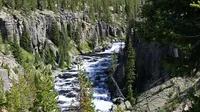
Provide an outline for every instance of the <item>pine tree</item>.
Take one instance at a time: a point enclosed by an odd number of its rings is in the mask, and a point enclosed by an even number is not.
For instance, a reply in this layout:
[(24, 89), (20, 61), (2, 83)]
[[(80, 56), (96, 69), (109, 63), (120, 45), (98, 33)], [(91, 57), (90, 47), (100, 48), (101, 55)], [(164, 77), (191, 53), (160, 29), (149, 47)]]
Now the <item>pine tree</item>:
[(57, 94), (54, 90), (54, 82), (52, 76), (51, 70), (49, 66), (48, 66), (44, 68), (40, 74), (35, 75), (35, 86), (37, 90), (36, 91), (36, 100), (35, 98), (33, 105), (34, 103), (32, 110), (34, 112), (53, 112), (51, 111), (55, 112), (59, 112), (58, 108), (57, 107)]
[(18, 63), (22, 64), (22, 53), (20, 52), (22, 52), (18, 43), (16, 35), (14, 35), (14, 40), (11, 44), (10, 50), (11, 50), (14, 57)]
[(35, 57), (34, 64), (37, 68), (41, 63), (41, 59), (39, 53), (35, 53)]
[(46, 65), (51, 64), (54, 69), (56, 67), (55, 62), (55, 57), (51, 50), (50, 49), (49, 47), (48, 50), (47, 48), (45, 54), (45, 58), (44, 62)]
[(27, 83), (25, 79), (22, 75), (19, 75), (19, 80), (18, 78), (19, 82), (18, 83), (14, 82), (13, 81), (13, 85), (10, 91), (7, 95), (7, 107), (8, 111), (12, 112), (27, 111), (30, 107), (31, 104), (30, 99), (30, 91), (27, 85)]
[(128, 84), (132, 84), (133, 83), (135, 78), (136, 78), (135, 71), (135, 52), (132, 46), (131, 40), (129, 37), (128, 41), (127, 50), (127, 54), (126, 52), (127, 56), (127, 59), (125, 67), (125, 71), (126, 79), (128, 82)]
[(56, 21), (52, 22), (52, 38), (51, 39), (54, 44), (58, 47), (59, 46), (59, 42), (60, 34), (59, 28), (56, 22), (54, 22)]
[(127, 98), (130, 102), (131, 101), (132, 106), (135, 102), (135, 98), (134, 98), (132, 86), (134, 81), (135, 81), (136, 77), (135, 72), (135, 53), (133, 47), (132, 48), (131, 38), (128, 38), (128, 42), (126, 46), (127, 46), (127, 50), (126, 55), (127, 57), (126, 58), (127, 60), (125, 66), (125, 81), (127, 82), (126, 85), (127, 89), (126, 87), (127, 94)]
[(32, 51), (32, 46), (31, 45), (32, 41), (31, 43), (30, 33), (28, 29), (27, 30), (25, 23), (24, 26), (24, 30), (22, 34), (22, 37), (20, 39), (20, 46), (27, 51), (31, 53)]
[(125, 10), (127, 17), (128, 20), (132, 19), (133, 15), (132, 9), (133, 11), (133, 7), (134, 3), (133, 5), (133, 0), (125, 0)]
[(132, 84), (129, 84), (127, 89), (129, 89), (127, 91), (128, 95), (127, 93), (127, 98), (131, 103), (133, 106), (136, 102), (136, 98), (134, 98), (133, 89), (132, 88)]
[(81, 112), (95, 112), (94, 108), (94, 104), (92, 103), (93, 93), (91, 82), (89, 79), (88, 77), (87, 79), (86, 72), (80, 71), (79, 70), (79, 75), (80, 73), (79, 77), (80, 91), (81, 89), (80, 93), (81, 92), (80, 100), (81, 106)]

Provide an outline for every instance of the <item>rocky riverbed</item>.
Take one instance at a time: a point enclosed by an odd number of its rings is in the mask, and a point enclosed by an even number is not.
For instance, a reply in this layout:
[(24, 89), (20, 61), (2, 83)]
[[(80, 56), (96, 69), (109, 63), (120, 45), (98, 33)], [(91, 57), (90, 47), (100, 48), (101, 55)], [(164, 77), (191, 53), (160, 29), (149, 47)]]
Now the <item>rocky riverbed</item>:
[[(106, 70), (111, 67), (111, 55), (112, 55), (114, 51), (119, 53), (120, 48), (124, 46), (124, 42), (115, 42), (110, 49), (100, 52), (96, 53), (96, 55), (87, 56), (85, 55), (77, 56), (82, 59), (82, 66), (81, 68), (86, 71), (88, 76), (92, 82), (94, 92), (93, 97), (93, 102), (95, 106), (95, 110), (98, 112), (110, 112), (111, 109), (113, 105), (109, 90), (108, 91), (108, 86), (105, 81), (109, 76), (105, 71)], [(59, 73), (55, 80), (55, 88), (57, 91), (59, 95), (58, 101), (58, 105), (61, 109), (61, 112), (65, 112), (72, 111), (76, 112), (79, 108), (79, 94), (80, 86), (79, 88), (78, 69), (78, 65), (74, 65), (72, 69), (71, 70), (67, 70)]]

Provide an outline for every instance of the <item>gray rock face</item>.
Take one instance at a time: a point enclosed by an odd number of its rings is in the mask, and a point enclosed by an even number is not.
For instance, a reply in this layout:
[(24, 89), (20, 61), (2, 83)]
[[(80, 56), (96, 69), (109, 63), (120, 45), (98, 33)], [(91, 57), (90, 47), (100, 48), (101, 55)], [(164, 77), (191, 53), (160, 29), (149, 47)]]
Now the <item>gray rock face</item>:
[(138, 97), (138, 100), (136, 105), (134, 108), (134, 112), (157, 112), (158, 110), (163, 108), (166, 107), (172, 111), (177, 112), (182, 112), (183, 108), (184, 110), (185, 105), (188, 105), (189, 103), (188, 99), (185, 96), (190, 89), (193, 88), (197, 81), (193, 78), (183, 78), (177, 77), (179, 78), (173, 78), (161, 85), (155, 87), (145, 92)]
[[(56, 21), (61, 31), (61, 22), (66, 28), (66, 29), (70, 30), (69, 27), (71, 24), (72, 28), (72, 32), (78, 31), (76, 30), (79, 29), (81, 30), (81, 41), (87, 40), (88, 39), (101, 37), (114, 36), (118, 36), (116, 32), (121, 29), (119, 26), (113, 26), (109, 25), (104, 22), (97, 22), (97, 24), (91, 24), (89, 18), (81, 13), (67, 13), (63, 12), (59, 13), (55, 13), (51, 11), (36, 11), (31, 13), (30, 16), (24, 16), (19, 13), (20, 12), (14, 11), (16, 12), (12, 15), (2, 11), (0, 13), (0, 31), (3, 35), (4, 38), (10, 38), (10, 40), (13, 40), (13, 34), (16, 34), (17, 37), (20, 38), (24, 29), (23, 22), (29, 30), (31, 35), (32, 45), (35, 51), (41, 51), (43, 47), (44, 49), (45, 42), (46, 40), (51, 38), (52, 36), (51, 27), (52, 21)], [(79, 27), (80, 25), (81, 23), (81, 27)], [(49, 45), (51, 44), (46, 44)], [(51, 47), (52, 49), (52, 44)]]
[(177, 51), (170, 47), (166, 47), (161, 49), (158, 45), (152, 43), (148, 43), (140, 41), (138, 42), (136, 42), (136, 63), (136, 67), (139, 78), (138, 80), (140, 86), (140, 90), (138, 91), (142, 92), (147, 90), (155, 86), (159, 85), (168, 80), (169, 80), (168, 72), (166, 71), (161, 63), (161, 59), (164, 54), (169, 54), (173, 56), (177, 56)]
[(10, 82), (8, 76), (8, 70), (6, 69), (0, 69), (0, 78), (2, 78), (4, 82), (4, 91), (5, 91), (9, 90), (10, 86)]

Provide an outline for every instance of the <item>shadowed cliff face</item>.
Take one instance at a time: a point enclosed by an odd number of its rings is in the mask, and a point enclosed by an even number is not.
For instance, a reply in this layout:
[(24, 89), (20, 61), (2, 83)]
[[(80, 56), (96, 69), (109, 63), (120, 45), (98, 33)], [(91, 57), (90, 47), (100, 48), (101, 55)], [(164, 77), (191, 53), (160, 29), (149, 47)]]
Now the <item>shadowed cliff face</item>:
[(167, 54), (174, 56), (175, 56), (179, 55), (177, 53), (178, 51), (169, 46), (163, 47), (159, 47), (157, 44), (140, 41), (141, 42), (136, 42), (136, 68), (138, 76), (138, 84), (140, 87), (138, 91), (141, 92), (145, 91), (151, 88), (161, 84), (169, 80), (169, 73), (164, 67), (162, 63), (161, 63), (163, 59), (163, 56)]
[(31, 37), (33, 49), (37, 51), (43, 50), (44, 46), (44, 45), (48, 45), (52, 46), (51, 42), (47, 41), (51, 38), (52, 34), (52, 30), (51, 26), (53, 21), (56, 21), (59, 27), (59, 30), (61, 30), (61, 23), (69, 31), (70, 29), (73, 33), (79, 30), (81, 31), (80, 37), (82, 42), (87, 40), (90, 39), (94, 38), (96, 39), (110, 36), (115, 37), (119, 36), (123, 36), (125, 32), (124, 33), (124, 28), (117, 25), (110, 25), (104, 22), (100, 21), (93, 24), (90, 22), (90, 18), (88, 16), (81, 13), (67, 13), (63, 12), (59, 13), (55, 13), (51, 11), (37, 11), (33, 12), (29, 15), (25, 15), (25, 16), (21, 15), (18, 11), (14, 11), (13, 14), (9, 14), (5, 12), (1, 11), (0, 14), (0, 25), (1, 34), (2, 32), (4, 38), (6, 38), (10, 40), (13, 40), (13, 34), (15, 34), (19, 39), (22, 35), (22, 34), (24, 27), (23, 23), (25, 23), (26, 27), (29, 29)]

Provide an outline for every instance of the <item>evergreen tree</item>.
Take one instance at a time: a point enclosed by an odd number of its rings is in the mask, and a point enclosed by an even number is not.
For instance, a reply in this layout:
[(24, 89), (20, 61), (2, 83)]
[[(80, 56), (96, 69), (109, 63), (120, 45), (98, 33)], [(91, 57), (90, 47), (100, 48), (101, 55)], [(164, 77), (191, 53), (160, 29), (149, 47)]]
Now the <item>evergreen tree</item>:
[(54, 22), (56, 21), (52, 22), (52, 38), (51, 39), (54, 44), (58, 47), (59, 46), (59, 42), (60, 34), (59, 28), (56, 22)]
[(35, 86), (37, 90), (36, 91), (36, 99), (34, 101), (34, 105), (32, 109), (33, 112), (59, 112), (58, 108), (57, 107), (57, 101), (56, 96), (57, 98), (57, 93), (52, 89), (54, 89), (54, 85), (50, 67), (46, 67), (46, 68), (43, 69), (45, 70), (42, 70), (41, 74), (37, 74), (35, 77)]
[(21, 9), (23, 5), (23, 0), (15, 0), (15, 6), (16, 4), (15, 9), (17, 10), (21, 10)]
[(31, 53), (32, 51), (32, 49), (31, 42), (32, 44), (31, 40), (29, 30), (27, 29), (25, 23), (24, 25), (24, 30), (22, 34), (22, 37), (20, 39), (20, 46), (27, 51)]
[(127, 98), (131, 103), (133, 106), (136, 102), (136, 97), (135, 99), (134, 95), (135, 97), (132, 87), (133, 89), (132, 84), (129, 84), (127, 88), (127, 94), (128, 92), (127, 97)]
[(30, 98), (29, 94), (30, 96), (30, 91), (27, 85), (27, 83), (23, 76), (21, 75), (19, 75), (19, 81), (18, 83), (14, 82), (13, 81), (13, 85), (10, 91), (7, 95), (7, 107), (8, 111), (12, 112), (27, 111), (30, 107), (31, 105)]
[(134, 103), (135, 99), (133, 93), (133, 91), (132, 86), (136, 78), (135, 69), (135, 54), (134, 50), (132, 46), (131, 38), (128, 38), (128, 42), (126, 46), (127, 46), (127, 50), (126, 54), (127, 58), (126, 58), (127, 60), (125, 66), (125, 77), (126, 85), (127, 89), (126, 87), (127, 94), (127, 98), (130, 102), (131, 101), (132, 106), (135, 102)]
[(11, 44), (10, 50), (11, 50), (14, 57), (18, 63), (22, 64), (22, 53), (20, 52), (22, 52), (18, 43), (16, 35), (14, 35), (14, 40)]
[[(179, 51), (174, 56), (166, 53), (163, 59), (162, 60), (166, 68), (170, 70), (175, 76), (175, 74), (188, 75), (194, 75), (198, 72), (200, 67), (199, 68), (200, 62), (197, 60), (199, 60), (200, 54), (198, 51), (200, 50), (199, 37), (199, 31), (200, 25), (199, 27), (198, 23), (193, 23), (199, 18), (199, 14), (200, 10), (192, 7), (189, 4), (192, 2), (186, 0), (173, 2), (175, 1), (171, 0), (160, 0), (162, 1), (147, 0), (145, 5), (143, 6), (142, 11), (142, 18), (143, 20), (139, 28), (139, 36), (147, 41), (157, 43), (160, 47), (169, 46), (170, 46), (177, 49)], [(170, 6), (175, 6), (177, 5), (180, 7), (172, 7)], [(181, 8), (182, 10), (179, 9)]]
[(132, 43), (130, 37), (128, 40), (127, 50), (126, 55), (127, 53), (127, 59), (125, 67), (125, 71), (126, 79), (128, 82), (126, 83), (130, 84), (133, 84), (135, 77), (136, 79), (135, 70), (135, 52), (132, 46)]
[(45, 54), (45, 58), (44, 62), (46, 65), (51, 64), (54, 69), (56, 67), (55, 62), (55, 57), (51, 50), (50, 49), (49, 47), (48, 50), (47, 48)]
[(35, 53), (35, 57), (34, 64), (37, 68), (41, 63), (41, 59), (39, 53)]
[(86, 77), (86, 72), (84, 72), (80, 71), (79, 74), (80, 74), (79, 77), (80, 91), (81, 89), (80, 93), (81, 92), (80, 100), (81, 106), (81, 112), (95, 112), (94, 108), (94, 104), (92, 103), (93, 93), (91, 82), (89, 79), (89, 78)]

